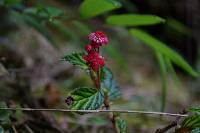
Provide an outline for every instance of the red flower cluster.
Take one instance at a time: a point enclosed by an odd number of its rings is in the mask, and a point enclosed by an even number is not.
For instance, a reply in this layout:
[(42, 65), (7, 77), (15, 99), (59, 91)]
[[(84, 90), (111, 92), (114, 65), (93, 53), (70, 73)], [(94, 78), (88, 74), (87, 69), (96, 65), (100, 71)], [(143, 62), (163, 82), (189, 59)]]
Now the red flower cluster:
[(104, 66), (105, 62), (104, 63), (104, 58), (103, 57), (99, 55), (99, 53), (95, 51), (92, 51), (90, 52), (86, 55), (83, 56), (83, 59), (86, 61), (90, 68), (94, 70), (94, 71), (98, 71), (100, 69), (98, 68)]
[(100, 46), (105, 45), (108, 43), (108, 39), (106, 35), (101, 31), (95, 31), (97, 32), (93, 32), (88, 35), (88, 38), (91, 42), (91, 46), (95, 48), (99, 48)]
[(95, 71), (98, 71), (100, 67), (104, 66), (105, 64), (104, 58), (100, 55), (98, 50), (100, 46), (105, 45), (108, 43), (108, 39), (106, 35), (103, 32), (99, 31), (95, 31), (97, 32), (93, 32), (88, 35), (88, 39), (92, 42), (91, 43), (86, 45), (85, 48), (86, 52), (87, 50), (87, 55), (84, 55), (83, 58), (91, 69)]

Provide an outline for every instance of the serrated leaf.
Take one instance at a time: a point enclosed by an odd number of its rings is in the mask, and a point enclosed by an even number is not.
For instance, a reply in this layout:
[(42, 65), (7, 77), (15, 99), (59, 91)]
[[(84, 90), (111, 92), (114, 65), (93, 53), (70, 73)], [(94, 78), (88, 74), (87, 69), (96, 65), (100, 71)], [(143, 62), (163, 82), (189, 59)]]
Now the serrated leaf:
[(196, 128), (200, 128), (200, 115), (195, 115), (185, 118), (181, 124), (181, 128), (186, 128), (192, 130)]
[(182, 57), (173, 50), (170, 48), (165, 44), (152, 36), (145, 32), (141, 30), (137, 29), (131, 29), (130, 32), (133, 36), (137, 38), (155, 50), (160, 52), (160, 53), (164, 55), (168, 58), (174, 63), (178, 66), (185, 70), (187, 72), (191, 75), (195, 77), (199, 76), (199, 73), (196, 72)]
[(70, 106), (71, 109), (76, 110), (94, 110), (100, 108), (103, 103), (103, 93), (100, 91), (93, 88), (81, 87), (83, 88), (78, 88), (71, 92), (69, 96), (71, 99), (72, 97), (72, 104)]
[(157, 16), (153, 15), (147, 15), (131, 14), (122, 14), (120, 15), (115, 15), (109, 16), (106, 20), (107, 23), (109, 24), (121, 26), (139, 26), (152, 25), (157, 24), (163, 22), (165, 22), (165, 20)]
[(119, 133), (126, 133), (126, 127), (127, 129), (126, 122), (124, 120), (118, 117), (116, 119), (116, 126), (118, 130)]
[(121, 92), (120, 91), (117, 83), (116, 80), (114, 80), (112, 72), (108, 68), (104, 67), (103, 69), (102, 67), (101, 74), (101, 88), (103, 88), (107, 89), (109, 98), (110, 100), (114, 100), (120, 97), (121, 96)]
[(114, 0), (84, 0), (81, 4), (79, 9), (80, 15), (84, 18), (89, 18), (94, 17), (96, 16), (115, 9), (122, 7), (120, 6), (122, 5), (118, 2)]
[(82, 56), (84, 54), (80, 53), (72, 53), (68, 55), (67, 55), (62, 58), (63, 60), (67, 61), (73, 65), (81, 68), (82, 69), (87, 69), (88, 67), (86, 63), (83, 59)]

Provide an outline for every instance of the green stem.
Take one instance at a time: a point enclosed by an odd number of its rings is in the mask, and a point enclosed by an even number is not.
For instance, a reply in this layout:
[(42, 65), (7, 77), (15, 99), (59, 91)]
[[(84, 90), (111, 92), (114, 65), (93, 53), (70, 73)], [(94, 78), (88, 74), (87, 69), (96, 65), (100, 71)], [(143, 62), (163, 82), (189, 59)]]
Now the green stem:
[(160, 68), (160, 72), (162, 85), (162, 89), (161, 104), (161, 111), (164, 111), (165, 109), (166, 103), (167, 89), (167, 70), (166, 66), (165, 57), (160, 53), (156, 51), (154, 52), (156, 52), (156, 56), (158, 60)]
[[(113, 112), (112, 111), (109, 115), (109, 119), (111, 122), (115, 133), (119, 133), (118, 132), (116, 125), (116, 120), (115, 116)], [(109, 98), (108, 93), (107, 91), (104, 91), (104, 103), (106, 110), (110, 110)]]

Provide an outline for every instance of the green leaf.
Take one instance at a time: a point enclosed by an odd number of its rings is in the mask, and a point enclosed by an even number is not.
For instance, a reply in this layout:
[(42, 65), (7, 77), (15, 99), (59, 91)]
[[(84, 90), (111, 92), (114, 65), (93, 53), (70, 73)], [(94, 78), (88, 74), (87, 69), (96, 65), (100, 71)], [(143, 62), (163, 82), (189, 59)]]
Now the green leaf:
[(80, 15), (84, 18), (89, 18), (94, 17), (96, 16), (115, 9), (122, 7), (120, 6), (122, 5), (118, 2), (114, 0), (84, 0), (84, 2), (82, 2), (80, 7), (79, 9)]
[[(11, 112), (6, 110), (0, 110), (0, 125), (3, 124), (4, 125), (5, 124), (9, 124), (10, 122), (10, 118)], [(6, 108), (7, 106), (5, 102), (0, 102), (0, 108)]]
[(126, 122), (124, 120), (119, 117), (117, 117), (116, 120), (116, 126), (118, 130), (119, 133), (126, 133), (126, 127), (127, 129)]
[(0, 1), (4, 1), (4, 5), (9, 6), (13, 6), (18, 4), (22, 1), (20, 0), (2, 0)]
[(196, 128), (200, 128), (200, 115), (192, 115), (194, 116), (190, 116), (186, 118), (185, 118), (181, 124), (181, 128), (186, 128), (192, 130)]
[(199, 74), (194, 70), (193, 69), (182, 57), (173, 50), (167, 46), (162, 42), (153, 37), (147, 33), (141, 30), (137, 29), (131, 29), (130, 32), (133, 36), (137, 38), (143, 42), (147, 45), (154, 49), (154, 50), (158, 51), (162, 54), (168, 58), (178, 66), (185, 70), (186, 71), (190, 74), (195, 77), (199, 76)]
[(167, 23), (167, 28), (170, 28), (178, 32), (178, 34), (184, 34), (189, 36), (191, 32), (189, 28), (177, 20), (172, 18), (168, 18), (167, 21), (166, 25)]
[(171, 72), (172, 78), (174, 82), (177, 87), (180, 87), (181, 83), (175, 70), (174, 69), (173, 65), (170, 59), (169, 58), (165, 58), (167, 67), (168, 67), (170, 74)]
[(166, 101), (167, 89), (167, 70), (164, 56), (159, 52), (157, 51), (155, 51), (157, 59), (159, 63), (160, 69), (161, 78), (162, 82), (162, 89), (161, 104), (161, 111), (163, 112), (165, 108)]
[(44, 18), (48, 19), (62, 16), (64, 14), (63, 10), (62, 10), (58, 8), (52, 7), (48, 7), (44, 6), (40, 5), (42, 6), (28, 8), (24, 10), (24, 13), (37, 16), (37, 17)]
[(165, 22), (165, 20), (157, 16), (151, 15), (146, 15), (130, 14), (123, 14), (121, 15), (115, 15), (109, 16), (106, 20), (107, 23), (109, 24), (121, 26), (137, 26), (152, 25), (157, 24), (163, 22)]
[(72, 104), (71, 104), (70, 108), (76, 110), (94, 110), (100, 108), (103, 103), (103, 93), (100, 91), (93, 88), (81, 87), (83, 88), (78, 88), (71, 92), (69, 96), (72, 100)]
[(120, 97), (121, 95), (121, 93), (118, 86), (117, 82), (114, 80), (113, 75), (110, 69), (109, 69), (105, 67), (101, 69), (101, 88), (103, 88), (107, 89), (109, 98), (110, 100), (114, 100)]
[(83, 59), (82, 56), (84, 54), (80, 53), (72, 53), (68, 55), (66, 55), (62, 58), (64, 61), (68, 61), (69, 62), (73, 65), (81, 68), (82, 69), (88, 69), (88, 67), (86, 63)]
[(199, 115), (200, 115), (200, 107), (192, 107), (187, 110), (190, 112), (195, 113)]

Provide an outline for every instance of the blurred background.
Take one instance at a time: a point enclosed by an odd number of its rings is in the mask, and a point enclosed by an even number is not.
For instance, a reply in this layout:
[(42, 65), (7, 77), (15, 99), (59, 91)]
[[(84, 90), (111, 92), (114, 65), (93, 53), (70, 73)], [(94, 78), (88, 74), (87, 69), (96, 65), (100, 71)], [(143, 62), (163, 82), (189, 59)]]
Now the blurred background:
[[(200, 71), (200, 5), (199, 0), (111, 0), (101, 0), (99, 1), (91, 0), (0, 0), (0, 99), (2, 107), (5, 103), (8, 107), (52, 108), (68, 108), (64, 101), (70, 91), (79, 86), (92, 86), (93, 84), (87, 74), (83, 71), (74, 67), (69, 63), (61, 61), (62, 57), (74, 51), (80, 52), (84, 50), (84, 45), (88, 43), (87, 39), (87, 35), (91, 32), (98, 30), (104, 31), (107, 35), (109, 39), (109, 44), (101, 49), (106, 61), (106, 66), (112, 69), (115, 78), (120, 86), (122, 95), (120, 99), (111, 103), (112, 109), (122, 109), (172, 112), (177, 113), (190, 106), (200, 106), (200, 101), (199, 97), (200, 91), (200, 79), (197, 73)], [(8, 132), (31, 133), (52, 133), (56, 132), (61, 133), (65, 132), (74, 133), (84, 132), (87, 133), (93, 133), (112, 132), (111, 126), (105, 114), (92, 114), (80, 115), (72, 113), (64, 113), (36, 112), (26, 113), (18, 111), (8, 113), (0, 113), (1, 124), (0, 129)], [(136, 132), (140, 133), (155, 132), (155, 130), (168, 124), (174, 118), (170, 117), (151, 116), (130, 114), (121, 114), (127, 123), (128, 132)], [(153, 20), (137, 18), (133, 19), (127, 18), (123, 19), (119, 17), (122, 14), (146, 14), (160, 16)], [(130, 31), (135, 29), (144, 31), (144, 35), (140, 35)]]

